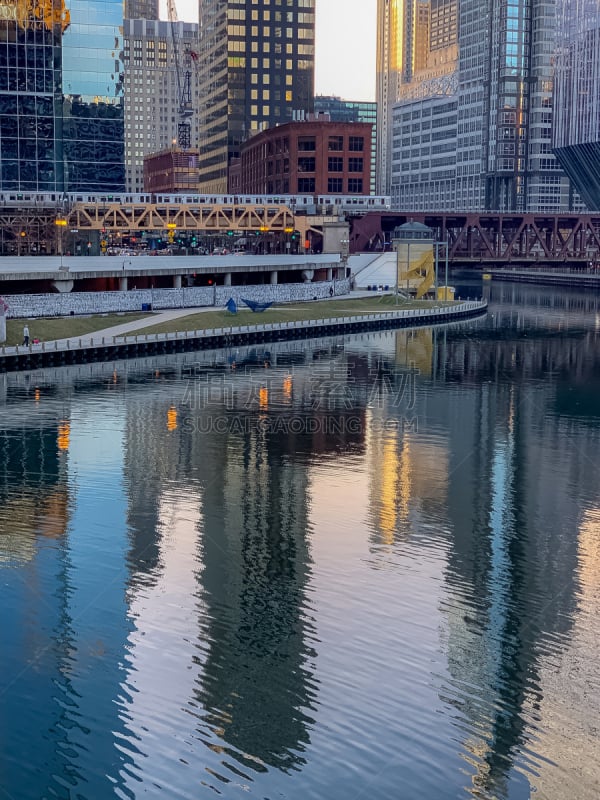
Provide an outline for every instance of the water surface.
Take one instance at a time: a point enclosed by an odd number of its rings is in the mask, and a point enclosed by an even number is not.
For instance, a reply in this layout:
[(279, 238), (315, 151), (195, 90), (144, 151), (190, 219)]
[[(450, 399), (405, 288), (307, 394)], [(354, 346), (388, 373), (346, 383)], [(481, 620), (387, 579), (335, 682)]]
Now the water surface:
[(497, 283), (490, 288), (490, 312), (485, 320), (431, 329), (351, 336), (0, 376), (0, 603), (3, 632), (0, 668), (0, 796), (15, 800), (126, 798), (391, 798), (595, 798), (599, 795), (598, 724), (600, 717), (600, 540), (598, 299), (593, 296)]

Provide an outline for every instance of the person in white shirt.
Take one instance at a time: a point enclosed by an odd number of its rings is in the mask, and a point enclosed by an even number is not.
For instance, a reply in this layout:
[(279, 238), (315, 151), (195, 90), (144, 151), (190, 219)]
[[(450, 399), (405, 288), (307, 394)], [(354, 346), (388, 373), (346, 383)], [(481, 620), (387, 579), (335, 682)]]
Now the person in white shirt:
[(26, 324), (23, 329), (23, 345), (28, 347), (29, 343), (30, 335), (28, 326)]

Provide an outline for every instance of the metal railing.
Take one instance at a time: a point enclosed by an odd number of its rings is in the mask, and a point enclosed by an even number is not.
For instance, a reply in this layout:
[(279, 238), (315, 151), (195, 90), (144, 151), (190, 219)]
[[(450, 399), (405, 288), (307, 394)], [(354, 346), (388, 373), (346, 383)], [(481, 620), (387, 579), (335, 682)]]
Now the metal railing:
[(476, 301), (464, 301), (452, 306), (429, 308), (404, 309), (382, 313), (367, 313), (344, 317), (337, 317), (276, 323), (270, 323), (211, 329), (199, 329), (191, 331), (176, 331), (167, 333), (139, 334), (130, 336), (102, 337), (90, 336), (25, 345), (0, 348), (0, 358), (26, 354), (47, 353), (57, 353), (75, 350), (91, 350), (99, 348), (116, 348), (123, 346), (183, 340), (190, 340), (232, 337), (243, 334), (318, 328), (406, 319), (426, 319), (434, 321), (441, 316), (460, 317), (478, 310), (484, 311), (487, 307), (487, 302), (483, 300)]

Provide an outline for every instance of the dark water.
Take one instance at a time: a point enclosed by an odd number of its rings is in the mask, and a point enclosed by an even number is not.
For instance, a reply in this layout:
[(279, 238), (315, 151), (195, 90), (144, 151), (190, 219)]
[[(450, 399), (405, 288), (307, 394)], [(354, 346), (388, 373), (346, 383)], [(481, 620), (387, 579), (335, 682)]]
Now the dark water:
[(0, 614), (0, 797), (8, 800), (135, 798), (416, 798), (597, 798), (600, 794), (599, 737), (600, 701), (600, 355), (600, 304), (594, 296), (494, 283), (487, 319), (443, 328), (272, 345), (268, 351), (242, 350), (0, 376)]

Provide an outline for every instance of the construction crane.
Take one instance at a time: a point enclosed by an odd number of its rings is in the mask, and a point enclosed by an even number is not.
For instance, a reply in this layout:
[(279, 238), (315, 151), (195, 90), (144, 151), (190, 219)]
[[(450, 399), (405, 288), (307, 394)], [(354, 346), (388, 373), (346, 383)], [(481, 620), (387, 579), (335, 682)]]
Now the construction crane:
[(175, 0), (168, 0), (167, 8), (171, 31), (177, 86), (178, 117), (177, 138), (177, 143), (182, 150), (188, 150), (191, 146), (191, 118), (193, 114), (191, 82), (191, 73), (189, 69), (184, 70), (181, 65), (177, 29), (178, 18)]

